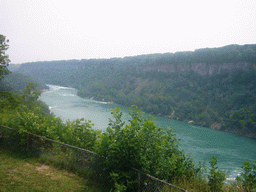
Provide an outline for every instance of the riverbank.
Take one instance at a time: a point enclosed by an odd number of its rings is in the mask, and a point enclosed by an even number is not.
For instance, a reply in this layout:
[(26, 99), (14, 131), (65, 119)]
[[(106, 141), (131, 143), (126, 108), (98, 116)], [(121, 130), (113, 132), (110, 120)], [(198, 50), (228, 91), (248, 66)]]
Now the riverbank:
[(248, 130), (248, 132), (244, 132), (243, 130), (237, 129), (227, 129), (223, 131), (238, 135), (242, 136), (247, 137), (256, 141), (256, 134)]
[[(161, 113), (157, 114), (151, 112), (145, 111), (153, 115), (158, 115), (156, 116), (164, 117), (169, 119), (173, 119), (182, 122), (186, 122), (186, 123), (194, 125), (199, 126), (216, 130), (220, 131), (227, 132), (238, 135), (249, 138), (255, 140), (256, 140), (256, 134), (249, 130), (245, 131), (237, 129), (233, 129), (229, 128), (230, 129), (225, 128), (225, 130), (222, 126), (221, 123), (217, 123), (217, 122), (214, 123), (209, 126), (204, 125), (200, 124), (199, 124), (193, 120), (189, 120), (189, 121), (182, 120), (178, 117), (175, 117), (175, 113), (174, 110), (170, 116), (162, 115)], [(97, 97), (83, 97), (83, 96), (78, 94), (78, 96), (82, 98), (86, 98), (102, 102), (103, 101), (107, 100), (105, 99), (101, 99), (103, 100), (98, 99), (94, 99)], [(124, 105), (123, 106), (129, 107), (131, 106)], [(105, 102), (108, 103), (113, 103), (111, 100), (111, 102)], [(115, 102), (113, 102), (117, 104), (120, 104), (116, 102)]]
[(221, 123), (216, 123), (218, 122), (211, 124), (211, 126), (210, 127), (199, 125), (201, 124), (198, 124), (192, 120), (187, 122), (189, 124), (191, 124), (204, 127), (209, 128), (220, 131), (222, 131), (238, 135), (246, 137), (251, 139), (256, 140), (256, 134), (249, 130), (243, 130), (235, 128), (231, 129), (232, 128), (222, 128)]
[[(232, 128), (222, 128), (222, 127), (221, 123), (218, 123), (216, 122), (212, 124), (211, 125), (210, 127), (204, 126), (202, 127), (205, 127), (220, 131), (228, 132), (234, 134), (246, 137), (251, 139), (256, 140), (256, 134), (249, 130), (243, 130), (235, 128), (231, 129)], [(189, 124), (193, 124), (199, 126), (203, 126), (199, 124), (196, 124), (193, 120), (191, 121), (186, 122)]]

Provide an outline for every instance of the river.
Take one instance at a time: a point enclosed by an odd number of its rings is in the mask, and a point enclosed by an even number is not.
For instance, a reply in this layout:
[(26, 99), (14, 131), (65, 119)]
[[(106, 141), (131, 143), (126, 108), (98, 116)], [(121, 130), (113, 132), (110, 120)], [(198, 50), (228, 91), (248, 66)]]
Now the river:
[[(228, 173), (227, 180), (234, 180), (241, 172), (241, 167), (245, 161), (252, 162), (256, 160), (256, 142), (251, 139), (230, 133), (215, 130), (208, 128), (193, 125), (159, 116), (155, 116), (155, 123), (163, 128), (170, 127), (175, 131), (177, 138), (181, 139), (178, 146), (188, 154), (190, 153), (197, 164), (200, 160), (202, 162), (206, 159), (208, 163), (212, 156), (216, 156), (218, 161), (218, 167)], [(61, 117), (64, 121), (68, 119), (73, 120), (79, 118), (83, 118), (92, 121), (94, 129), (105, 130), (108, 125), (109, 118), (112, 118), (110, 111), (111, 108), (118, 107), (122, 109), (124, 116), (123, 116), (126, 121), (129, 119), (129, 109), (124, 106), (116, 104), (97, 101), (90, 99), (82, 98), (76, 95), (76, 89), (52, 85), (47, 85), (51, 88), (49, 91), (42, 93), (40, 99), (45, 102), (56, 116)]]

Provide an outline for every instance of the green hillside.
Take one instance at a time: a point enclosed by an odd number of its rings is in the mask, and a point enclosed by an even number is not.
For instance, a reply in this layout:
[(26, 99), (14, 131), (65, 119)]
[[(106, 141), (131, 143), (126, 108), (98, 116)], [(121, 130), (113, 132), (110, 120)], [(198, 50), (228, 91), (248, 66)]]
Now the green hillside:
[(48, 89), (48, 86), (40, 80), (36, 78), (28, 76), (28, 75), (23, 74), (15, 72), (12, 72), (4, 77), (1, 82), (2, 86), (6, 87), (8, 89), (12, 89), (16, 91), (21, 91), (25, 89), (28, 83), (33, 82), (33, 83), (37, 83), (37, 88), (41, 90), (44, 89)]
[(135, 104), (141, 109), (151, 113), (192, 123), (199, 125), (221, 130), (226, 130), (255, 138), (256, 128), (256, 91), (255, 87), (256, 79), (256, 45), (229, 45), (224, 47), (199, 49), (192, 52), (184, 52), (143, 55), (131, 57), (104, 59), (74, 60), (64, 61), (48, 61), (22, 64), (18, 71), (22, 73), (37, 77), (46, 83), (73, 87), (78, 89), (79, 96), (114, 102), (128, 106)]
[(219, 129), (236, 128), (245, 131), (249, 130), (256, 133), (255, 125), (256, 119), (256, 107), (255, 103), (256, 99), (256, 91), (255, 87), (256, 79), (256, 75), (255, 71), (249, 72), (242, 72), (217, 74), (212, 76), (201, 76), (193, 72), (168, 74), (163, 72), (150, 72), (138, 73), (134, 71), (129, 72), (125, 71), (114, 78), (106, 78), (86, 86), (78, 94), (83, 97), (93, 97), (98, 100), (113, 101), (128, 106), (134, 104), (138, 106), (142, 109), (150, 113), (162, 115), (167, 117), (189, 122), (192, 121), (196, 124)]

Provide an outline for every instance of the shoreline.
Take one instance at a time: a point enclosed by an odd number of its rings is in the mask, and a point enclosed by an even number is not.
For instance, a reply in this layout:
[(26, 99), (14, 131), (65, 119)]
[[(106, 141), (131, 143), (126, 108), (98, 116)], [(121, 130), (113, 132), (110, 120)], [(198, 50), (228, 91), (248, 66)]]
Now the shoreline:
[[(203, 126), (193, 121), (193, 123), (187, 122), (188, 121), (183, 121), (181, 122), (186, 122), (188, 124), (192, 124), (194, 125), (203, 127), (212, 129), (214, 130), (226, 132), (241, 136), (249, 138), (256, 141), (256, 134), (249, 130), (246, 132), (243, 130), (242, 130), (235, 128), (234, 129), (228, 128), (225, 129), (221, 128), (221, 124), (219, 123), (213, 123), (210, 127), (206, 126)], [(178, 121), (180, 121), (179, 119)]]
[(238, 129), (234, 129), (230, 130), (231, 129), (227, 129), (225, 130), (219, 130), (222, 131), (238, 135), (249, 138), (255, 141), (256, 141), (256, 134), (251, 132), (250, 130), (248, 133), (244, 133), (243, 131)]
[[(256, 141), (256, 134), (250, 131), (246, 132), (242, 130), (236, 129), (230, 129), (232, 128), (226, 129), (222, 129), (220, 123), (214, 123), (210, 126), (205, 126), (198, 124), (193, 120), (188, 121), (184, 121), (174, 118), (169, 117), (171, 116), (160, 115), (162, 114), (156, 114), (148, 112), (147, 113), (154, 115), (156, 115), (170, 119), (175, 120), (182, 122), (184, 122), (188, 124), (199, 126), (206, 128), (214, 129), (214, 130), (227, 132), (230, 133), (245, 137), (249, 138), (255, 141)], [(103, 101), (101, 100), (94, 99), (94, 97), (90, 97), (92, 98), (89, 98), (100, 102), (105, 102), (104, 98)], [(50, 89), (45, 89), (41, 91), (44, 92), (50, 91)], [(113, 103), (120, 104), (115, 102), (111, 101), (113, 102), (107, 102), (105, 103)], [(76, 95), (82, 98), (87, 98), (89, 97), (83, 97), (79, 95)], [(128, 107), (130, 106), (122, 105)]]

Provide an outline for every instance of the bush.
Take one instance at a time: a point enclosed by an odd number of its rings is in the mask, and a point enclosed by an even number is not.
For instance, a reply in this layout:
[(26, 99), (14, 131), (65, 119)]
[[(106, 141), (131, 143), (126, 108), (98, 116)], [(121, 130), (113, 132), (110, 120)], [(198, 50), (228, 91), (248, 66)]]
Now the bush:
[(238, 182), (240, 180), (242, 180), (242, 183), (244, 190), (249, 191), (255, 191), (256, 189), (256, 161), (254, 161), (252, 167), (251, 166), (249, 162), (247, 160), (242, 167), (243, 171), (243, 172), (240, 177), (237, 178)]
[(225, 177), (226, 174), (225, 173), (220, 171), (216, 165), (217, 165), (217, 157), (215, 157), (213, 156), (209, 162), (211, 166), (210, 173), (210, 175), (208, 175), (208, 180), (209, 178), (208, 185), (209, 185), (212, 192), (217, 192), (222, 191), (223, 185), (224, 185)]
[(145, 116), (143, 112), (139, 111), (136, 106), (131, 106), (131, 119), (127, 125), (122, 120), (122, 113), (119, 107), (111, 111), (112, 114), (115, 120), (110, 120), (109, 126), (101, 136), (101, 141), (97, 152), (101, 155), (107, 157), (107, 169), (111, 174), (112, 178), (115, 183), (113, 188), (124, 189), (128, 191), (135, 190), (137, 181), (131, 168), (132, 167), (143, 171), (154, 176), (167, 181), (170, 181), (176, 178), (184, 177), (189, 178), (195, 175), (195, 170), (193, 162), (191, 158), (186, 158), (183, 151), (178, 150), (178, 141), (171, 128), (164, 130), (160, 127), (157, 127), (153, 121), (153, 116)]

